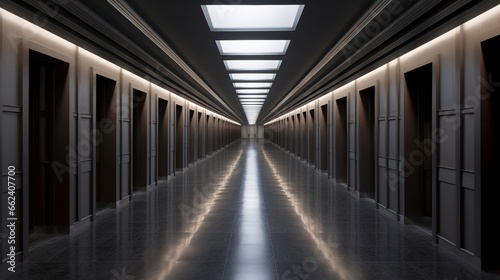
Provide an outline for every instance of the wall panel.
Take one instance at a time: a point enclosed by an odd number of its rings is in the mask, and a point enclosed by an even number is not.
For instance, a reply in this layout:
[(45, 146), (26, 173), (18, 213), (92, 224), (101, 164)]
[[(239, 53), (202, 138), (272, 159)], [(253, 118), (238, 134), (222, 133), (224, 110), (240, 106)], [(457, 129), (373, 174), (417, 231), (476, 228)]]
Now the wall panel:
[[(24, 214), (28, 213), (29, 193), (22, 188), (30, 183), (29, 168), (29, 148), (30, 136), (27, 128), (29, 109), (29, 51), (33, 50), (69, 64), (66, 78), (56, 80), (67, 88), (64, 96), (58, 96), (58, 108), (56, 117), (57, 127), (61, 129), (54, 144), (61, 148), (55, 151), (56, 159), (50, 163), (57, 176), (61, 176), (65, 185), (64, 191), (58, 192), (57, 202), (59, 225), (65, 225), (64, 232), (69, 232), (78, 227), (85, 226), (94, 220), (96, 211), (96, 147), (109, 147), (110, 159), (115, 170), (109, 177), (113, 182), (109, 184), (110, 202), (114, 205), (121, 203), (124, 198), (132, 199), (132, 164), (133, 159), (132, 124), (132, 89), (136, 88), (149, 94), (147, 102), (146, 147), (141, 151), (146, 157), (146, 185), (151, 186), (157, 182), (157, 104), (157, 97), (162, 97), (170, 102), (171, 93), (67, 41), (0, 8), (0, 53), (2, 62), (0, 66), (0, 84), (2, 95), (0, 105), (1, 137), (0, 141), (1, 169), (6, 170), (9, 165), (16, 165), (18, 183), (18, 209), (25, 209)], [(99, 100), (95, 93), (95, 78), (97, 74), (113, 80), (116, 84), (113, 100), (105, 117), (114, 119), (109, 133), (99, 127), (97, 104)], [(21, 225), (17, 250), (27, 257), (29, 249), (29, 222), (35, 218), (20, 217)], [(102, 133), (111, 135), (113, 144), (99, 143), (99, 137), (95, 138), (96, 129)], [(213, 135), (224, 139), (223, 143), (228, 143), (228, 129), (231, 122), (225, 119), (225, 129)], [(6, 188), (2, 188), (0, 216), (5, 217)], [(0, 243), (1, 251), (4, 256), (7, 252), (6, 243)], [(168, 157), (173, 162), (173, 157), (171, 153)], [(6, 181), (6, 176), (2, 176), (2, 182)], [(207, 114), (216, 115), (208, 110)], [(56, 67), (56, 73), (62, 72)], [(5, 227), (5, 218), (1, 225)], [(235, 134), (234, 141), (239, 137)]]
[[(342, 174), (339, 159), (344, 152), (347, 156), (347, 184), (349, 188), (359, 191), (360, 178), (364, 178), (366, 173), (357, 166), (363, 161), (360, 130), (363, 121), (360, 117), (360, 101), (356, 93), (378, 80), (379, 86), (376, 102), (377, 110), (377, 156), (376, 203), (394, 214), (402, 222), (414, 222), (418, 220), (411, 216), (419, 211), (411, 199), (421, 195), (422, 190), (414, 189), (410, 195), (414, 181), (408, 172), (423, 165), (431, 168), (423, 170), (429, 175), (425, 181), (432, 186), (432, 225), (426, 231), (432, 233), (432, 240), (444, 245), (477, 266), (499, 268), (493, 257), (500, 249), (498, 234), (492, 226), (490, 213), (497, 213), (498, 188), (487, 188), (482, 180), (489, 177), (486, 167), (499, 149), (489, 143), (497, 133), (496, 116), (491, 108), (496, 107), (497, 99), (491, 97), (491, 92), (499, 87), (489, 73), (498, 72), (498, 63), (490, 63), (497, 60), (500, 30), (500, 5), (481, 15), (445, 33), (384, 65), (380, 68), (335, 89), (332, 94), (332, 135), (328, 145), (333, 148), (332, 179), (342, 182)], [(426, 105), (432, 116), (432, 130), (421, 135), (414, 134), (414, 127), (408, 123), (410, 107), (404, 74), (432, 62), (432, 105)], [(301, 112), (295, 119), (298, 136), (290, 145), (309, 146), (305, 132), (308, 128), (308, 121), (302, 113), (312, 107), (303, 107), (291, 113)], [(343, 128), (340, 122), (339, 98), (347, 95), (347, 148), (339, 145)], [(303, 158), (309, 158), (307, 149), (297, 149), (296, 153)], [(267, 129), (279, 123), (275, 120), (265, 125)], [(483, 57), (486, 47), (490, 48), (488, 58)], [(328, 94), (317, 99), (322, 105)], [(419, 158), (428, 158), (423, 164)], [(480, 129), (490, 125), (486, 131)]]

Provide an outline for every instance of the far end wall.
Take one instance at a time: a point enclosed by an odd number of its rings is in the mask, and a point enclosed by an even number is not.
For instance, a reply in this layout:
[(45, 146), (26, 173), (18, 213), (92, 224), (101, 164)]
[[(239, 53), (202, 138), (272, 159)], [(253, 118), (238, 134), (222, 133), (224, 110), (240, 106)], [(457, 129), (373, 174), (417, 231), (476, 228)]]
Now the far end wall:
[(241, 128), (241, 138), (264, 138), (264, 127), (261, 125), (242, 125)]

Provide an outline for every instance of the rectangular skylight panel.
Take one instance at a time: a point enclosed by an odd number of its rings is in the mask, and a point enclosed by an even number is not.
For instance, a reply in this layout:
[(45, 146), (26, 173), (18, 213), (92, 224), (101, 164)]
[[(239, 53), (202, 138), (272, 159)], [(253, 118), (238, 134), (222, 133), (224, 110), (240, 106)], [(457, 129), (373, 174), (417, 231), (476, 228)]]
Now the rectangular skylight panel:
[(272, 83), (233, 83), (233, 86), (236, 88), (270, 88), (272, 85)]
[(240, 104), (245, 105), (263, 105), (263, 102), (260, 103), (256, 102), (243, 102)]
[(266, 95), (256, 95), (250, 94), (248, 95), (239, 95), (237, 96), (241, 99), (242, 98), (265, 98), (268, 96)]
[(244, 110), (247, 112), (256, 112), (260, 111), (260, 110), (262, 106), (263, 105), (243, 105)]
[(271, 81), (275, 79), (276, 75), (277, 74), (271, 73), (230, 73), (230, 78), (234, 81)]
[(224, 63), (227, 70), (232, 71), (275, 71), (279, 70), (282, 60), (225, 60)]
[(290, 42), (290, 40), (217, 40), (216, 42), (219, 49), (221, 55), (285, 55)]
[(262, 107), (262, 105), (245, 105), (241, 106), (243, 107), (245, 112), (251, 112), (260, 111), (260, 110)]
[(267, 99), (263, 98), (241, 98), (240, 101), (264, 101)]
[(201, 6), (209, 26), (212, 31), (294, 31), (297, 25), (305, 5), (203, 5)]
[(269, 89), (238, 89), (237, 88), (236, 93), (241, 94), (267, 94), (269, 93)]

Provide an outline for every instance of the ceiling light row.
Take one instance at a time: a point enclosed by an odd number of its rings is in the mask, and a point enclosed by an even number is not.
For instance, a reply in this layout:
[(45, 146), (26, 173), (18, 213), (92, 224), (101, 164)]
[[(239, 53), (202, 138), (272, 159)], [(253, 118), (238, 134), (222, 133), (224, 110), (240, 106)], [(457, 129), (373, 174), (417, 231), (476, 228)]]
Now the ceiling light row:
[[(202, 9), (211, 30), (215, 32), (278, 31), (295, 31), (305, 5), (201, 5)], [(237, 94), (250, 124), (254, 124), (258, 116), (277, 74), (276, 73), (281, 67), (282, 60), (266, 60), (250, 59), (236, 60), (226, 59), (224, 63)], [(228, 56), (254, 56), (285, 55), (290, 44), (290, 40), (216, 40), (216, 44), (221, 55)]]

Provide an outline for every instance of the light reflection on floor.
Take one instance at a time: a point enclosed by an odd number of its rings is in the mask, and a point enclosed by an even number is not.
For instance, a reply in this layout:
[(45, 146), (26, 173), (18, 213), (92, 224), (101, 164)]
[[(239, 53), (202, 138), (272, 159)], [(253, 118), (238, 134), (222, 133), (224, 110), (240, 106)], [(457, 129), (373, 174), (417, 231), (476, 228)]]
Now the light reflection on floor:
[(71, 235), (62, 236), (40, 246), (32, 252), (29, 260), (18, 264), (16, 274), (1, 271), (0, 279), (221, 279), (250, 280), (286, 279), (290, 280), (339, 279), (500, 279), (500, 276), (488, 274), (476, 269), (432, 243), (428, 235), (412, 226), (404, 225), (377, 212), (373, 201), (359, 198), (346, 191), (345, 187), (336, 185), (308, 165), (270, 143), (262, 140), (240, 140), (227, 148), (196, 164), (170, 181), (161, 183), (156, 190), (146, 193), (137, 193), (129, 205), (101, 212), (91, 226)]

